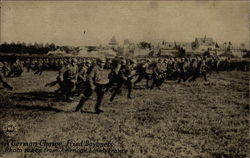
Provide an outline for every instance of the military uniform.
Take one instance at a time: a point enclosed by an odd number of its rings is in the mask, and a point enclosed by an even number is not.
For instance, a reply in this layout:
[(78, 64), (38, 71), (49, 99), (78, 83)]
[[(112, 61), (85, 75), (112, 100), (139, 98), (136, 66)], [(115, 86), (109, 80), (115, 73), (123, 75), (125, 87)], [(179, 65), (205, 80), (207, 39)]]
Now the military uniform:
[(7, 81), (3, 73), (2, 72), (2, 66), (3, 66), (1, 62), (0, 64), (0, 81), (4, 87), (8, 89), (13, 90), (13, 86)]
[(77, 81), (76, 86), (77, 95), (79, 96), (81, 92), (86, 86), (87, 71), (88, 67), (84, 65), (81, 65), (78, 71)]
[(73, 100), (73, 92), (74, 92), (77, 80), (78, 71), (77, 60), (72, 59), (72, 64), (68, 65), (68, 68), (67, 66), (66, 70), (63, 74), (63, 85), (65, 86), (64, 91), (65, 89), (66, 100), (70, 101)]
[(110, 101), (113, 101), (118, 92), (121, 91), (122, 86), (125, 85), (128, 87), (128, 92), (127, 97), (131, 99), (134, 98), (130, 95), (132, 94), (133, 84), (134, 84), (132, 80), (135, 75), (133, 69), (134, 71), (134, 67), (133, 63), (129, 65), (130, 64), (126, 64), (126, 62), (123, 62), (123, 65), (121, 65), (120, 69), (117, 76), (117, 84), (118, 84), (111, 96)]
[(148, 73), (149, 66), (149, 62), (144, 63), (140, 64), (137, 66), (137, 72), (139, 76), (135, 82), (134, 81), (134, 85), (140, 82), (141, 82), (141, 80), (145, 78), (146, 80), (146, 87), (149, 88), (149, 84), (150, 76)]
[(200, 76), (203, 76), (205, 81), (207, 81), (206, 74), (209, 67), (206, 65), (205, 60), (201, 60), (199, 61), (195, 61), (193, 64), (193, 69), (192, 67), (193, 71), (192, 77), (189, 81), (189, 82), (194, 81)]
[(179, 78), (178, 83), (182, 82), (181, 81), (182, 79), (184, 83), (188, 78), (190, 74), (190, 70), (189, 67), (190, 69), (190, 64), (188, 60), (186, 59), (182, 59), (181, 63), (180, 61), (178, 68), (179, 66)]
[(101, 112), (103, 112), (100, 108), (103, 98), (105, 90), (106, 87), (109, 81), (108, 79), (108, 75), (106, 72), (105, 73), (103, 68), (104, 66), (105, 61), (104, 59), (100, 59), (97, 61), (97, 65), (93, 66), (93, 67), (90, 71), (87, 77), (86, 86), (85, 90), (84, 88), (83, 96), (82, 96), (80, 101), (75, 110), (75, 112), (81, 110), (84, 104), (90, 97), (93, 93), (94, 92), (96, 92), (97, 96), (97, 99), (95, 107), (95, 111), (98, 115)]
[(157, 63), (155, 63), (155, 65), (153, 69), (152, 79), (152, 83), (151, 88), (152, 90), (155, 86), (159, 88), (160, 88), (160, 87), (164, 81), (165, 80), (164, 76), (165, 78), (164, 74), (166, 71), (166, 66), (161, 60)]

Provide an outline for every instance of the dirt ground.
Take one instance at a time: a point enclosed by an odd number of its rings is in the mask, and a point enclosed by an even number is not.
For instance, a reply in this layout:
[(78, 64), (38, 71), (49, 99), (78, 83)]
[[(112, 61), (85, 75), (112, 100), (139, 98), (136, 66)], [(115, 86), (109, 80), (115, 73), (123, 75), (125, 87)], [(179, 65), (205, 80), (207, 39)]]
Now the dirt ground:
[[(94, 157), (98, 158), (102, 157), (145, 158), (186, 157), (195, 158), (233, 158), (248, 157), (249, 145), (249, 72), (232, 71), (228, 72), (213, 73), (208, 75), (209, 83), (205, 83), (202, 79), (198, 79), (196, 82), (191, 84), (185, 83), (178, 84), (172, 81), (165, 82), (161, 89), (157, 89), (151, 90), (145, 89), (145, 81), (136, 86), (134, 91), (135, 99), (130, 100), (126, 98), (127, 89), (123, 89), (122, 94), (118, 96), (113, 102), (109, 102), (110, 93), (105, 94), (104, 104), (102, 108), (105, 112), (98, 115), (93, 113), (95, 100), (96, 96), (93, 96), (87, 103), (83, 109), (87, 112), (81, 113), (76, 113), (72, 112), (79, 101), (80, 97), (76, 97), (74, 102), (65, 102), (56, 100), (53, 93), (57, 87), (44, 87), (45, 83), (55, 80), (56, 72), (46, 72), (41, 76), (36, 76), (31, 73), (24, 73), (21, 77), (8, 79), (16, 89), (12, 92), (0, 88), (0, 125), (1, 129), (0, 138), (0, 157), (25, 157), (29, 158), (38, 157)], [(40, 142), (44, 140), (48, 142), (62, 142), (62, 148), (76, 149), (69, 152), (69, 150), (49, 152), (45, 152), (43, 147), (39, 146), (43, 152), (24, 152), (25, 147), (21, 146), (22, 152), (14, 152), (6, 151), (9, 146), (5, 144), (12, 140), (19, 142)], [(90, 152), (85, 152), (82, 150), (83, 146), (74, 146), (70, 147), (66, 145), (68, 140), (75, 142), (84, 142), (84, 148), (90, 149), (86, 142), (96, 144), (111, 143), (112, 147), (104, 148), (113, 152), (102, 153), (104, 151)], [(18, 126), (18, 130), (14, 136), (6, 136), (5, 132), (2, 128), (8, 121), (12, 121)], [(94, 148), (92, 145), (91, 149), (102, 149), (99, 147)], [(11, 146), (13, 150), (16, 146)], [(50, 146), (51, 149), (56, 147)]]

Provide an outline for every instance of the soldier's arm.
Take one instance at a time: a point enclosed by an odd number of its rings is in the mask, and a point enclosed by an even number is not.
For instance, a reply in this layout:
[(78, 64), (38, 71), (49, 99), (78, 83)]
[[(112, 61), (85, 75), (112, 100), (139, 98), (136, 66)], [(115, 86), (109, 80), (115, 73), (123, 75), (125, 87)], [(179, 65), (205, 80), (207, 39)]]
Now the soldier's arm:
[(114, 70), (114, 71), (117, 76), (120, 70), (121, 66), (119, 63)]
[(88, 78), (90, 86), (90, 87), (93, 91), (95, 89), (94, 80), (94, 79), (96, 75), (96, 70), (94, 67), (90, 73), (89, 72)]
[(123, 71), (120, 71), (120, 76), (125, 80), (129, 79), (128, 78)]

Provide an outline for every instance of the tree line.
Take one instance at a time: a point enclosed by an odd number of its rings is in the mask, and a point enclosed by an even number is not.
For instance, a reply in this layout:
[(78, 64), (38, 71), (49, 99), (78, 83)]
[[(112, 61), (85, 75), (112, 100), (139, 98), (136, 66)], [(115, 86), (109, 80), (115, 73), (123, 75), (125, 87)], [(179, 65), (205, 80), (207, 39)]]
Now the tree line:
[(23, 54), (46, 54), (50, 51), (54, 51), (59, 50), (68, 53), (77, 53), (80, 51), (80, 47), (64, 46), (60, 46), (56, 45), (53, 43), (48, 43), (42, 44), (44, 43), (39, 43), (35, 42), (34, 44), (29, 43), (27, 44), (24, 42), (19, 42), (15, 43), (13, 42), (9, 43), (5, 42), (0, 45), (0, 52), (2, 53), (6, 53)]

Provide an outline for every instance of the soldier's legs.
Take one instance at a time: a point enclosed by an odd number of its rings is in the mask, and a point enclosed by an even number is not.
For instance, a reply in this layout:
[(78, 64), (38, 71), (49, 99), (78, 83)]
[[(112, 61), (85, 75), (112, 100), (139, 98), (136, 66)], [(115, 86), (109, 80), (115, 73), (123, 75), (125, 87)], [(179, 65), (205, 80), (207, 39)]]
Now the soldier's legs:
[(146, 80), (146, 87), (149, 88), (149, 83), (150, 77), (147, 73), (145, 76)]
[(113, 93), (112, 94), (111, 99), (110, 97), (110, 101), (113, 101), (116, 95), (120, 90), (122, 87), (124, 83), (123, 81), (119, 83), (118, 84)]
[(199, 71), (194, 71), (192, 75), (192, 78), (188, 81), (190, 82), (194, 82), (196, 79), (197, 78), (199, 77)]
[(75, 83), (72, 81), (67, 81), (66, 84), (66, 99), (68, 100), (72, 100), (74, 89), (75, 91)]
[(202, 76), (203, 76), (205, 81), (207, 82), (206, 72), (202, 72)]
[(104, 94), (104, 89), (103, 91), (102, 87), (97, 87), (96, 89), (97, 99), (95, 107), (95, 112), (99, 114), (100, 112), (104, 112), (100, 109), (100, 105), (101, 106)]
[(180, 83), (182, 78), (182, 75), (184, 74), (180, 73), (178, 79), (178, 83)]
[(0, 71), (0, 83), (1, 81), (3, 85), (6, 89), (7, 88), (11, 90), (13, 90), (13, 86), (9, 83), (7, 81), (2, 73)]
[(133, 97), (131, 95), (134, 83), (130, 81), (127, 81), (126, 84), (128, 88), (128, 91), (127, 98), (132, 99)]
[(138, 78), (134, 83), (135, 86), (137, 83), (141, 82), (141, 81), (144, 77), (141, 73)]
[(160, 78), (160, 80), (159, 78), (156, 84), (156, 85), (160, 90), (160, 86), (164, 83), (164, 78)]
[(41, 76), (43, 72), (43, 68), (42, 67), (39, 71), (39, 75)]
[(85, 89), (83, 95), (80, 100), (80, 101), (77, 106), (75, 110), (75, 112), (78, 112), (81, 108), (82, 110), (82, 108), (84, 104), (89, 98), (93, 93), (93, 90), (89, 87)]
[(156, 80), (153, 76), (152, 80), (152, 84), (150, 88), (151, 89), (153, 89), (156, 83)]

